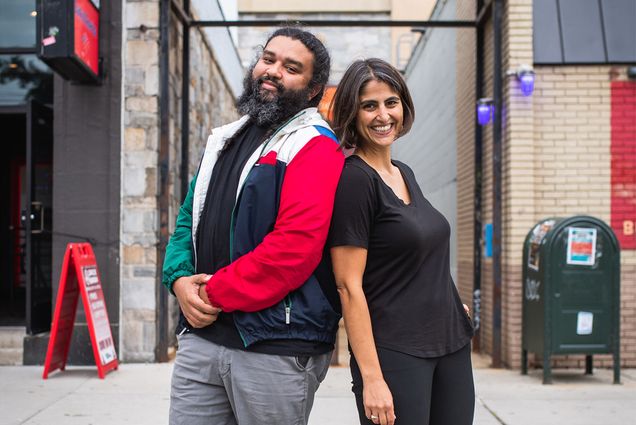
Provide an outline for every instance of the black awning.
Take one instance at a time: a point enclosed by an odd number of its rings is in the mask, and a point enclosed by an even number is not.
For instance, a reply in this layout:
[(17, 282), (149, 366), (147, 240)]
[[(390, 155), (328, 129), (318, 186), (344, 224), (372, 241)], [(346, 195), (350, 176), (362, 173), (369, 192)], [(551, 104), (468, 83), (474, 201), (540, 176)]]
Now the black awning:
[(533, 47), (535, 64), (598, 64), (621, 63), (636, 63), (636, 0), (533, 0)]

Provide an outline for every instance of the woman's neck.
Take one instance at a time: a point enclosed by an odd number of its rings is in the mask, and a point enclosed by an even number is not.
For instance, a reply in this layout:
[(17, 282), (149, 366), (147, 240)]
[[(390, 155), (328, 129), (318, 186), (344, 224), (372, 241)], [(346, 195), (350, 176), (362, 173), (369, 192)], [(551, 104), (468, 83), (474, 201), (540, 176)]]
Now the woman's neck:
[(379, 148), (375, 149), (369, 148), (364, 148), (360, 147), (355, 149), (354, 153), (363, 159), (364, 161), (378, 172), (382, 174), (383, 173), (391, 174), (394, 167), (391, 162), (391, 152), (389, 147), (385, 148)]

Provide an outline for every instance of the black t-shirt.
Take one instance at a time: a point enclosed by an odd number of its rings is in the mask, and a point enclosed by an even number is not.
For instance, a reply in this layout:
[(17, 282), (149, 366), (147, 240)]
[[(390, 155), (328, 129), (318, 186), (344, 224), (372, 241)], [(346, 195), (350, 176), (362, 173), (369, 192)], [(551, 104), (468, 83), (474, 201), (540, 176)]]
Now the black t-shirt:
[[(197, 258), (196, 273), (214, 274), (220, 269), (230, 264), (230, 236), (231, 218), (236, 198), (240, 175), (250, 156), (259, 148), (269, 133), (267, 128), (250, 123), (230, 140), (217, 159), (210, 180), (196, 238)], [(299, 340), (270, 340), (253, 344), (249, 347), (250, 351), (262, 353), (284, 355), (310, 355), (328, 352), (332, 345)], [(205, 328), (191, 330), (196, 334), (215, 343), (231, 348), (246, 349), (235, 326), (232, 313), (221, 313), (213, 324)]]
[(377, 346), (420, 357), (437, 357), (456, 351), (469, 342), (473, 334), (473, 327), (464, 309), (450, 274), (449, 251), (450, 226), (445, 218), (424, 198), (411, 169), (401, 162), (393, 161), (402, 174), (411, 197), (411, 204), (405, 204), (382, 179), (378, 173), (357, 155), (347, 158), (337, 191), (328, 243), (330, 247), (347, 245), (367, 248), (367, 262), (363, 277), (363, 288), (369, 308), (374, 338)]

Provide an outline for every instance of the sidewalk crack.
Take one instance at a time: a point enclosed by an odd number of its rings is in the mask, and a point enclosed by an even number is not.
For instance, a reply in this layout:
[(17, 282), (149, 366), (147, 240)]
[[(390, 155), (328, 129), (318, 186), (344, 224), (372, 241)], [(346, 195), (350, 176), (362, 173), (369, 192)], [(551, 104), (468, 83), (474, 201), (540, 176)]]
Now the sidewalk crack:
[(73, 395), (90, 380), (88, 378), (80, 383), (74, 390), (65, 394), (59, 398), (53, 401), (28, 417), (20, 421), (20, 424), (25, 424), (32, 419), (44, 411), (48, 409), (63, 400)]
[(501, 425), (508, 425), (487, 405), (484, 401), (484, 400), (478, 397), (477, 398), (477, 399), (482, 406), (492, 415), (494, 419), (498, 421)]

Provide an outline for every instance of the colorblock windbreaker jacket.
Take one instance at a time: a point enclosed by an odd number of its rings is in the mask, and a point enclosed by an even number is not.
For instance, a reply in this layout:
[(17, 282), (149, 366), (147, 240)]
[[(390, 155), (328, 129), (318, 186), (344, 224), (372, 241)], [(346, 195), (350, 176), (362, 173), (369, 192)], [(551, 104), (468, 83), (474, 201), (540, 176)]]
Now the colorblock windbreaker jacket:
[[(329, 301), (323, 289), (334, 282), (319, 282), (316, 271), (321, 259), (331, 219), (336, 188), (344, 163), (344, 156), (338, 148), (336, 137), (314, 107), (300, 112), (272, 135), (248, 160), (240, 176), (236, 201), (232, 216), (230, 250), (232, 263), (217, 271), (207, 283), (206, 290), (211, 303), (226, 312), (234, 312), (235, 324), (246, 347), (258, 341), (274, 339), (297, 339), (333, 343), (340, 315)], [(175, 230), (168, 244), (163, 269), (163, 282), (172, 292), (172, 285), (178, 277), (194, 275), (196, 268), (196, 235), (207, 192), (215, 162), (225, 143), (247, 123), (249, 117), (245, 116), (237, 121), (213, 130), (208, 139), (199, 170), (180, 209)]]

